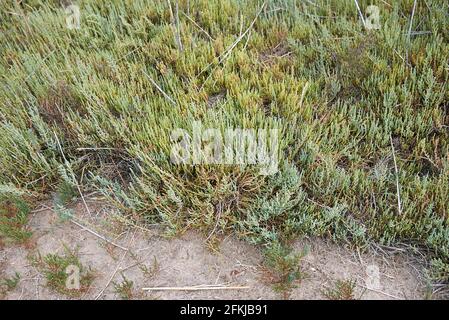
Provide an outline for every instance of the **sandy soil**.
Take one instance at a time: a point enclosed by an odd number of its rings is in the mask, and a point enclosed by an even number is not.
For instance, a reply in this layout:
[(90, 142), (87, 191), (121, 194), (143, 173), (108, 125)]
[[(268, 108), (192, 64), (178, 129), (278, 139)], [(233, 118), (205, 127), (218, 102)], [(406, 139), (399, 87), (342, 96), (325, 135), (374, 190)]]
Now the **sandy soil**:
[[(0, 249), (0, 278), (13, 276), (16, 271), (20, 273), (21, 279), (16, 288), (5, 295), (4, 299), (69, 299), (47, 288), (45, 277), (31, 265), (29, 257), (39, 252), (43, 255), (50, 253), (63, 254), (65, 246), (78, 250), (81, 263), (94, 269), (95, 279), (88, 291), (83, 294), (82, 299), (120, 299), (113, 285), (122, 281), (124, 276), (134, 284), (132, 298), (137, 299), (283, 299), (285, 295), (274, 290), (272, 285), (267, 282), (267, 272), (263, 265), (263, 256), (258, 248), (231, 236), (224, 238), (218, 252), (212, 251), (205, 244), (205, 238), (192, 231), (173, 239), (165, 239), (157, 227), (149, 229), (127, 228), (113, 216), (114, 209), (89, 200), (90, 215), (80, 202), (74, 206), (75, 216), (83, 225), (129, 250), (124, 250), (105, 241), (71, 221), (62, 221), (50, 207), (34, 211), (28, 225), (34, 234), (30, 244), (23, 246), (5, 246)], [(288, 299), (325, 299), (323, 291), (334, 286), (337, 280), (353, 279), (357, 282), (356, 295), (362, 299), (423, 299), (425, 291), (419, 277), (420, 267), (402, 253), (382, 254), (377, 250), (361, 254), (319, 239), (305, 239), (294, 244), (295, 250), (302, 251), (305, 246), (309, 247), (308, 253), (302, 260), (301, 266), (305, 276), (290, 292)], [(142, 291), (143, 287), (212, 285), (223, 284), (235, 286), (248, 286), (250, 289), (203, 291)]]

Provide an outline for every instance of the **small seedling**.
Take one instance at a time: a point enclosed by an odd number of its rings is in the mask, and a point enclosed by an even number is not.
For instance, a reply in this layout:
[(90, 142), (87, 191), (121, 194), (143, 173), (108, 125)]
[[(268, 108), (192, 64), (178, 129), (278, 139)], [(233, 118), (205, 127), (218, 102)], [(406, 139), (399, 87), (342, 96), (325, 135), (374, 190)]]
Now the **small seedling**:
[(81, 263), (75, 251), (72, 251), (66, 247), (64, 255), (50, 254), (43, 257), (39, 254), (38, 257), (34, 258), (33, 264), (43, 273), (47, 281), (47, 286), (52, 289), (60, 293), (73, 297), (77, 297), (88, 290), (94, 278), (94, 275), (91, 269), (86, 269)]
[(28, 221), (28, 217), (30, 210), (28, 206), (24, 200), (17, 198), (11, 199), (0, 199), (0, 239), (4, 239), (5, 242), (16, 243), (24, 243), (31, 237), (32, 233), (28, 229), (26, 225)]
[(119, 297), (123, 300), (128, 300), (132, 299), (133, 295), (133, 289), (134, 283), (123, 275), (122, 274), (123, 281), (119, 283), (113, 282), (114, 288), (115, 293), (119, 295)]
[(147, 267), (147, 266), (143, 264), (139, 265), (139, 269), (141, 270), (145, 277), (149, 279), (154, 277), (160, 269), (160, 266), (158, 261), (157, 260), (156, 256), (154, 256), (153, 261), (153, 263), (151, 267)]
[(15, 272), (14, 276), (13, 276), (10, 278), (6, 278), (0, 279), (0, 294), (6, 294), (6, 292), (13, 290), (16, 288), (21, 278), (20, 273), (16, 272)]
[(354, 290), (356, 286), (356, 281), (354, 280), (337, 280), (334, 288), (329, 288), (324, 291), (323, 294), (325, 297), (331, 300), (354, 300), (356, 299)]
[(278, 243), (275, 243), (265, 250), (265, 257), (268, 268), (267, 272), (269, 277), (269, 282), (273, 284), (276, 291), (283, 292), (287, 297), (289, 291), (294, 287), (296, 282), (302, 279), (304, 275), (300, 267), (300, 259), (305, 255), (305, 251), (299, 254), (290, 251), (292, 250)]

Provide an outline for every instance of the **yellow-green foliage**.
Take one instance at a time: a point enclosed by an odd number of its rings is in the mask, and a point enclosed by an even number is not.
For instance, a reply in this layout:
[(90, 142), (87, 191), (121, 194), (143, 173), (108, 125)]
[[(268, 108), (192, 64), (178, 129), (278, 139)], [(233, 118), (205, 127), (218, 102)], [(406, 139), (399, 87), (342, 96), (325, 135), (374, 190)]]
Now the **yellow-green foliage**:
[[(42, 192), (53, 190), (61, 183), (60, 167), (72, 168), (84, 189), (96, 185), (127, 213), (164, 224), (170, 234), (190, 226), (199, 228), (212, 237), (231, 230), (256, 243), (288, 240), (300, 234), (322, 235), (364, 247), (372, 241), (390, 245), (400, 242), (427, 247), (431, 258), (439, 258), (439, 271), (449, 259), (449, 124), (448, 101), (449, 50), (448, 3), (440, 0), (418, 1), (409, 35), (413, 0), (393, 1), (358, 1), (363, 11), (370, 3), (379, 6), (381, 29), (364, 30), (353, 0), (269, 0), (257, 16), (263, 2), (255, 0), (179, 0), (179, 29), (176, 24), (175, 0), (171, 0), (171, 12), (167, 1), (122, 0), (79, 0), (81, 19), (80, 30), (68, 30), (60, 1), (3, 2), (0, 14), (0, 183)], [(281, 171), (276, 176), (262, 177), (252, 166), (174, 165), (168, 159), (171, 146), (170, 133), (174, 128), (190, 129), (193, 120), (201, 120), (204, 127), (277, 128), (281, 130)], [(165, 98), (145, 74), (150, 76), (175, 103)], [(439, 279), (448, 281), (447, 272), (439, 272)], [(397, 178), (400, 191), (401, 210), (398, 205)], [(397, 176), (393, 160), (393, 148), (397, 162)]]

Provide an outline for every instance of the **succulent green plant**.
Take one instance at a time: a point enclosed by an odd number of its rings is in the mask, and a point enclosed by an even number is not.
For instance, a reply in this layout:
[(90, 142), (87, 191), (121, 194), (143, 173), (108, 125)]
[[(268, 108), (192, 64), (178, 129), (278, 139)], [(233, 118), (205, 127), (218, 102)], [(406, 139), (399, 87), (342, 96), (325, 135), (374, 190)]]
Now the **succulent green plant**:
[[(377, 5), (380, 13), (380, 30), (365, 30), (353, 0), (321, 0), (307, 1), (281, 0), (220, 0), (178, 1), (178, 19), (172, 17), (167, 1), (79, 1), (80, 29), (69, 29), (66, 24), (66, 14), (58, 1), (4, 2), (0, 17), (0, 183), (43, 193), (54, 191), (64, 180), (60, 168), (71, 168), (81, 189), (98, 188), (126, 214), (141, 218), (142, 222), (160, 222), (172, 236), (189, 226), (215, 236), (233, 231), (255, 243), (285, 242), (301, 235), (323, 236), (364, 247), (373, 242), (388, 245), (399, 243), (428, 247), (429, 258), (449, 261), (449, 123), (448, 102), (449, 52), (448, 3), (436, 0), (419, 1), (411, 20), (413, 1), (358, 1), (363, 15), (368, 5)], [(197, 119), (210, 128), (278, 128), (280, 132), (280, 170), (275, 176), (261, 177), (253, 166), (175, 165), (169, 161), (171, 146), (170, 133), (177, 128), (188, 129)], [(441, 281), (448, 281), (447, 273), (437, 272)], [(438, 270), (448, 269), (439, 263)]]

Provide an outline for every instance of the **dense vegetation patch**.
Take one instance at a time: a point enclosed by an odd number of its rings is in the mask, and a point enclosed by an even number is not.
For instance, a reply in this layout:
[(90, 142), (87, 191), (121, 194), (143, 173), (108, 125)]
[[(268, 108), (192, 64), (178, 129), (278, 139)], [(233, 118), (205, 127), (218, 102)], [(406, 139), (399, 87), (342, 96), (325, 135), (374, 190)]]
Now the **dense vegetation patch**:
[[(156, 221), (165, 226), (168, 234), (176, 234), (187, 228), (200, 228), (212, 243), (224, 233), (232, 231), (254, 243), (269, 244), (271, 251), (301, 235), (323, 236), (364, 248), (374, 242), (386, 245), (407, 244), (425, 250), (433, 267), (431, 275), (436, 282), (449, 281), (449, 124), (448, 99), (449, 53), (448, 2), (436, 0), (415, 1), (358, 1), (363, 12), (369, 4), (377, 4), (380, 14), (380, 30), (365, 30), (353, 0), (276, 1), (234, 0), (164, 1), (98, 1), (84, 0), (77, 3), (81, 13), (80, 29), (67, 29), (65, 11), (57, 1), (24, 0), (3, 2), (0, 14), (0, 182), (5, 187), (45, 194), (66, 186), (100, 190), (121, 209), (125, 216), (143, 223)], [(262, 177), (256, 165), (175, 165), (170, 161), (171, 131), (178, 128), (189, 130), (195, 120), (207, 128), (276, 128), (280, 130), (279, 173)]]

